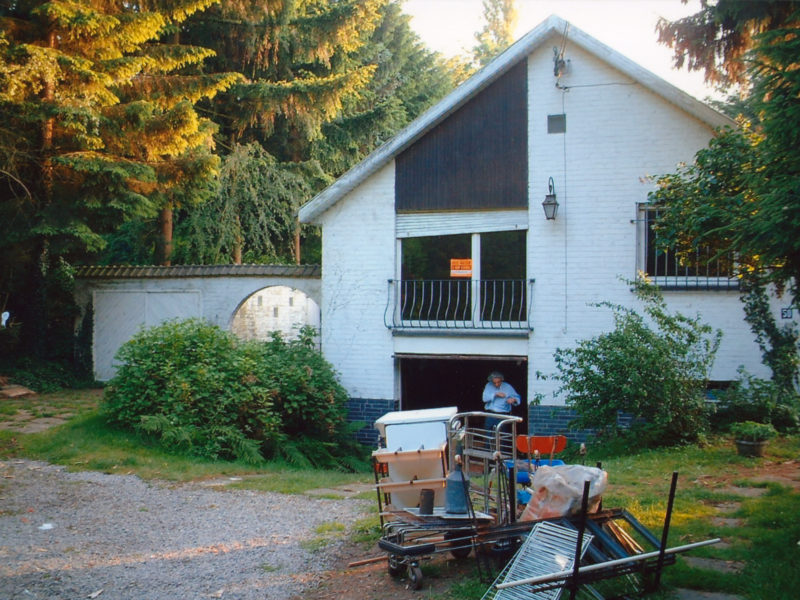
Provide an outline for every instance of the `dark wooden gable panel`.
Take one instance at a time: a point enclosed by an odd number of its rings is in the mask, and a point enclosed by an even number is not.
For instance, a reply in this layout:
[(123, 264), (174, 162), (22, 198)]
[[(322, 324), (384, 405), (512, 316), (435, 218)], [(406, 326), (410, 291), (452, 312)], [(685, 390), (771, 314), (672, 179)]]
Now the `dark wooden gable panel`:
[(397, 212), (456, 210), (527, 208), (527, 61), (522, 61), (399, 155), (396, 160), (396, 208)]

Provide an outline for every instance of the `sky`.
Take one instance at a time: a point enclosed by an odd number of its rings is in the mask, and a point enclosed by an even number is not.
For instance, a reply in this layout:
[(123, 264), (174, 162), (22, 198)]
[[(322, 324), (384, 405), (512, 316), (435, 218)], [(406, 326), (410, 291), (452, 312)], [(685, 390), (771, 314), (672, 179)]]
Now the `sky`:
[[(673, 70), (670, 49), (658, 43), (655, 27), (659, 17), (673, 20), (699, 11), (699, 0), (690, 0), (687, 5), (678, 0), (517, 0), (518, 23), (515, 39), (519, 38), (552, 14), (556, 14), (590, 35), (674, 85), (700, 99), (713, 94), (713, 90), (704, 85), (702, 73)], [(475, 44), (474, 34), (483, 27), (481, 0), (404, 0), (404, 13), (412, 15), (411, 26), (429, 48), (448, 56), (468, 53)]]

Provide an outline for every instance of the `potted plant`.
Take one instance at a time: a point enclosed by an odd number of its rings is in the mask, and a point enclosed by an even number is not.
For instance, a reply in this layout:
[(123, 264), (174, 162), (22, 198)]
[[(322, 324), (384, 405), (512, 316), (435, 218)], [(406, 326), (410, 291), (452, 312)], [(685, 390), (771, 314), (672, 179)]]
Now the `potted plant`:
[(731, 429), (737, 449), (738, 454), (742, 456), (763, 456), (764, 447), (769, 439), (773, 438), (777, 433), (773, 426), (769, 424), (758, 423), (753, 421), (745, 421), (732, 424)]

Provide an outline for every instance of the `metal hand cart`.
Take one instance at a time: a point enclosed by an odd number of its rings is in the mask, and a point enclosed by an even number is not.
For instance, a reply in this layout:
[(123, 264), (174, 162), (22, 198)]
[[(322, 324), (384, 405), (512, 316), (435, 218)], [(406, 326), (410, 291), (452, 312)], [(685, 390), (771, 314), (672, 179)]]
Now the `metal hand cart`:
[[(491, 430), (484, 428), (486, 418), (497, 418), (496, 414), (481, 412), (453, 413), (447, 420), (445, 445), (433, 448), (421, 442), (416, 448), (407, 438), (404, 447), (392, 449), (393, 443), (372, 453), (382, 533), (378, 546), (388, 554), (388, 572), (396, 577), (406, 571), (411, 587), (418, 589), (423, 585), (420, 561), (440, 552), (449, 552), (456, 558), (464, 558), (474, 550), (477, 558), (480, 548), (509, 546), (513, 551), (521, 534), (531, 528), (529, 523), (522, 529), (510, 527), (516, 520), (515, 478), (509, 476), (506, 464), (516, 465), (516, 426), (522, 419), (512, 416), (503, 419)], [(464, 495), (465, 512), (449, 512), (444, 500), (447, 493), (448, 471), (452, 482), (454, 476)], [(422, 490), (433, 490), (434, 501), (432, 506), (421, 506)], [(410, 411), (416, 413), (408, 417), (420, 424), (423, 411)], [(402, 413), (391, 413), (384, 422), (402, 418)], [(461, 480), (456, 466), (460, 466)]]

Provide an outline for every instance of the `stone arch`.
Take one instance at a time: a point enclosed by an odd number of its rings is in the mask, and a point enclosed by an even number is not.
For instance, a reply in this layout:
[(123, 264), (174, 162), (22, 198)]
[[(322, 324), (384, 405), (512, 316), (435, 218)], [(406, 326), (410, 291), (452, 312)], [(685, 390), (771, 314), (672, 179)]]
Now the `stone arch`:
[(280, 332), (285, 339), (295, 339), (303, 326), (310, 325), (319, 331), (320, 323), (320, 307), (314, 298), (298, 287), (280, 284), (263, 286), (251, 293), (239, 303), (230, 318), (229, 330), (242, 339), (265, 340), (269, 339), (273, 332)]

